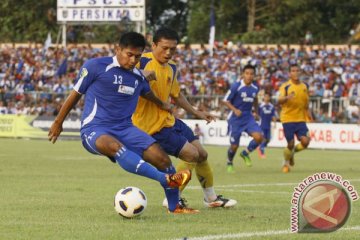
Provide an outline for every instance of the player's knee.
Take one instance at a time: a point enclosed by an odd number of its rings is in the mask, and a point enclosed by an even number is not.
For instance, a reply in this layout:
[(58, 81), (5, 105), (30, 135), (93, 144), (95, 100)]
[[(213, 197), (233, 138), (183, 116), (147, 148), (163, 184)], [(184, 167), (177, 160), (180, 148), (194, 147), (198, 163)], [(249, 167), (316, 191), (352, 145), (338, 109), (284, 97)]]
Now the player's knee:
[(200, 160), (200, 155), (198, 151), (193, 151), (191, 155), (190, 154), (191, 162), (199, 162)]
[(230, 148), (232, 152), (236, 152), (238, 148), (238, 146), (236, 145), (231, 145)]
[(193, 162), (191, 163), (199, 162), (199, 152), (197, 151), (191, 151), (184, 155), (182, 159), (188, 162)]
[(111, 156), (113, 156), (118, 152), (121, 147), (121, 144), (117, 142), (113, 141), (115, 142), (112, 142), (108, 144), (108, 148), (111, 153)]
[(254, 141), (255, 140), (257, 144), (261, 144), (263, 141), (263, 136), (261, 135), (257, 135), (254, 137)]
[(199, 151), (199, 158), (198, 162), (202, 162), (206, 161), (208, 157), (208, 153), (205, 151)]
[(302, 139), (301, 143), (304, 148), (307, 148), (310, 142), (310, 140), (311, 139), (307, 138), (303, 140)]

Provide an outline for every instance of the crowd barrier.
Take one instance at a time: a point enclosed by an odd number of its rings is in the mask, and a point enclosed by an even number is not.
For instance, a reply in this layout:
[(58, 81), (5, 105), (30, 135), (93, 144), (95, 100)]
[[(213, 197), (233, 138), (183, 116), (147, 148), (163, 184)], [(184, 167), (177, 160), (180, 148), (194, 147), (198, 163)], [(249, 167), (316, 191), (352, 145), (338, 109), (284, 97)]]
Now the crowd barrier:
[[(360, 125), (352, 124), (335, 124), (313, 123), (308, 124), (311, 139), (310, 148), (321, 149), (360, 150)], [(46, 139), (48, 131), (55, 117), (43, 116), (5, 115), (0, 115), (0, 137), (23, 138), (42, 138)], [(199, 125), (203, 134), (201, 141), (205, 144), (214, 145), (229, 145), (229, 137), (227, 134), (227, 121), (218, 121), (207, 124), (202, 120), (191, 120), (187, 119), (183, 121), (194, 130), (196, 122)], [(63, 132), (60, 139), (67, 139), (71, 138), (79, 139), (79, 131), (81, 124), (80, 119), (73, 117), (66, 120), (63, 125)], [(281, 123), (277, 123), (272, 130), (272, 138), (269, 144), (270, 147), (284, 147), (286, 143)], [(240, 146), (246, 146), (251, 139), (248, 135), (244, 133), (240, 141)]]

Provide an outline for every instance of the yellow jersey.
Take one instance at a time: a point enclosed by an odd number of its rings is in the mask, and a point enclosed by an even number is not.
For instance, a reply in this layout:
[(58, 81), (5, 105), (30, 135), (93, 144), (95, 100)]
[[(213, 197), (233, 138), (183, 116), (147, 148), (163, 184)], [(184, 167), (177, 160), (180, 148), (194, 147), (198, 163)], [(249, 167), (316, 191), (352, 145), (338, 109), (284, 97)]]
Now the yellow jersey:
[[(160, 64), (154, 57), (151, 51), (143, 54), (137, 66), (140, 69), (147, 70), (155, 72), (156, 79), (149, 82), (150, 87), (156, 96), (164, 102), (168, 101), (170, 96), (176, 98), (179, 96), (180, 90), (179, 84), (177, 80), (177, 69), (175, 63), (171, 61), (165, 64)], [(159, 108), (156, 104), (141, 97), (140, 97), (135, 111), (132, 117), (133, 124), (150, 135), (155, 134), (165, 127), (172, 127), (175, 123), (175, 117), (170, 113)]]
[(279, 92), (281, 97), (289, 96), (290, 94), (294, 94), (294, 97), (292, 99), (288, 99), (286, 102), (281, 105), (280, 119), (282, 123), (295, 122), (306, 122), (308, 119), (308, 112), (307, 114), (308, 109), (309, 97), (308, 88), (306, 84), (302, 82), (295, 84), (290, 80), (287, 81), (280, 86)]

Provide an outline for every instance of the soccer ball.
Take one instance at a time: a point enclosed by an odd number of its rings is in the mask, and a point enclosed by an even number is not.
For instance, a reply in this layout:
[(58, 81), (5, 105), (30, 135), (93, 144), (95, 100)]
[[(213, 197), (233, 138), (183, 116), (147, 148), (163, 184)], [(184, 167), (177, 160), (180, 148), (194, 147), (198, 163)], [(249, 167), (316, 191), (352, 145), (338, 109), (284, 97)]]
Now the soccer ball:
[(126, 218), (132, 218), (137, 216), (143, 213), (147, 205), (147, 199), (145, 193), (140, 189), (136, 187), (128, 187), (121, 189), (116, 193), (114, 201), (114, 207), (116, 212), (120, 215)]

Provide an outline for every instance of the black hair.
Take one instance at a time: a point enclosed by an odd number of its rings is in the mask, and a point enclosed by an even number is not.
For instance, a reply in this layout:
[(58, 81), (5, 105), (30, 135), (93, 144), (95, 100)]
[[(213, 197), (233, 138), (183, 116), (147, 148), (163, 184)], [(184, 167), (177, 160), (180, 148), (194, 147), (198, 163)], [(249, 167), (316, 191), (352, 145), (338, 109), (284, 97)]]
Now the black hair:
[(243, 67), (243, 71), (244, 73), (246, 69), (251, 69), (255, 72), (254, 73), (256, 72), (256, 68), (252, 65), (250, 64), (248, 64)]
[(155, 32), (153, 39), (153, 41), (156, 45), (161, 39), (174, 40), (176, 40), (178, 44), (179, 42), (179, 36), (175, 30), (168, 28), (164, 27), (159, 29)]
[(127, 32), (121, 36), (119, 41), (119, 45), (124, 48), (131, 47), (136, 47), (134, 48), (140, 47), (143, 49), (145, 48), (146, 42), (146, 41), (143, 35), (139, 33), (135, 32)]
[(289, 70), (290, 72), (291, 68), (295, 67), (299, 68), (299, 65), (297, 64), (291, 64), (289, 68)]

